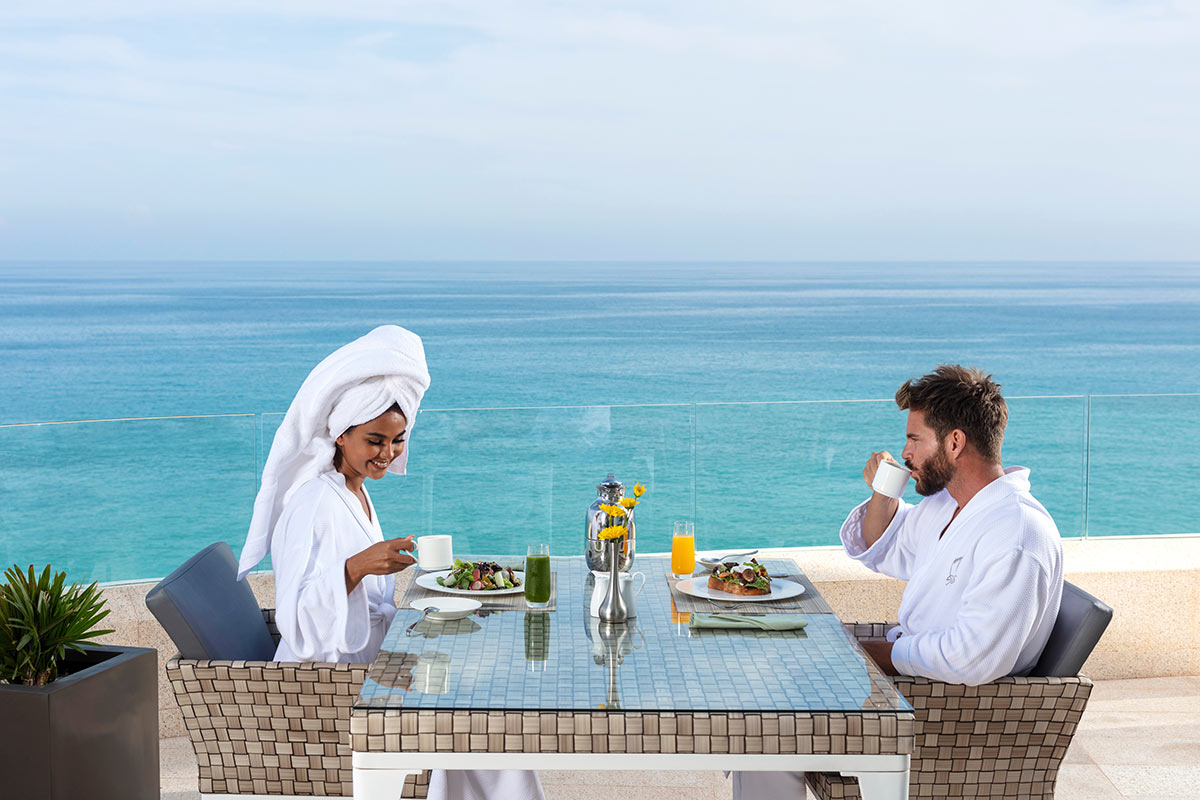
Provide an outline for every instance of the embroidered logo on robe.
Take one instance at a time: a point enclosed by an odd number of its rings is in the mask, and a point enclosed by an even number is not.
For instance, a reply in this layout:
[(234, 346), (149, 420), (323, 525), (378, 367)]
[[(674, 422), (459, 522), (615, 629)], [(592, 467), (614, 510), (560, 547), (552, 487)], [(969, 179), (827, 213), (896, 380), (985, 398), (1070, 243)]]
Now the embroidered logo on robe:
[(962, 557), (958, 557), (952, 562), (949, 573), (946, 578), (946, 585), (950, 585), (956, 582), (956, 573), (960, 563), (962, 561)]

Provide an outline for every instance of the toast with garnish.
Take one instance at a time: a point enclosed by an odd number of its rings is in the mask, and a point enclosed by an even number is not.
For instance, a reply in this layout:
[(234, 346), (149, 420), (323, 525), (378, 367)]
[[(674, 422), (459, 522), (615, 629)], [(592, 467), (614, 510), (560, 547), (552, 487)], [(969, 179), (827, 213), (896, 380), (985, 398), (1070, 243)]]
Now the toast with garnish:
[(730, 562), (717, 565), (709, 576), (708, 588), (738, 595), (769, 595), (771, 581), (766, 568), (754, 559), (742, 563)]

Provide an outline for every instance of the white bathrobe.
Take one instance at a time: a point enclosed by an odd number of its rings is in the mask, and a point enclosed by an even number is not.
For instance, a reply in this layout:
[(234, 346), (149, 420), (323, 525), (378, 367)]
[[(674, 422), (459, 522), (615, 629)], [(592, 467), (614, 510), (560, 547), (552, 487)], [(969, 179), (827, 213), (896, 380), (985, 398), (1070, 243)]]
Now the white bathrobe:
[(359, 499), (346, 487), (344, 476), (331, 468), (300, 486), (289, 500), (276, 526), (270, 546), (276, 581), (276, 620), (282, 638), (274, 660), (365, 663), (373, 661), (394, 615), (395, 576), (368, 575), (347, 595), (345, 580), (345, 560), (384, 538), (368, 494), (369, 519)]
[[(362, 663), (374, 661), (394, 614), (395, 577), (368, 575), (347, 596), (345, 584), (345, 560), (384, 539), (365, 485), (369, 514), (332, 465), (337, 437), (349, 428), (368, 422), (397, 403), (407, 420), (406, 439), (410, 441), (422, 397), (430, 382), (421, 337), (396, 325), (381, 325), (321, 360), (303, 382), (273, 439), (238, 568), (242, 580), (270, 551), (276, 579), (276, 620), (282, 637), (275, 660)], [(524, 771), (434, 771), (431, 776), (429, 800), (480, 800), (484, 798), (543, 799), (536, 773)], [(388, 465), (388, 472), (404, 475), (409, 451), (407, 447)]]
[[(344, 476), (331, 468), (300, 486), (288, 501), (271, 537), (271, 551), (276, 581), (276, 621), (282, 637), (274, 660), (367, 663), (374, 661), (395, 612), (395, 576), (369, 575), (347, 596), (344, 571), (346, 559), (384, 538), (368, 493), (369, 519), (357, 497), (345, 485)], [(435, 770), (430, 775), (429, 800), (540, 800), (544, 798), (536, 772), (513, 770)]]
[(866, 502), (852, 510), (840, 532), (847, 553), (875, 571), (908, 581), (899, 610), (899, 626), (888, 633), (893, 642), (892, 659), (898, 673), (969, 685), (984, 684), (1002, 676), (1026, 674), (1036, 663), (1048, 639), (1059, 610), (1063, 580), (1063, 559), (1060, 535), (1047, 510), (1030, 494), (1029, 469), (1015, 466), (978, 492), (950, 523), (958, 504), (945, 489), (912, 506), (902, 501), (892, 521), (874, 545), (866, 549), (861, 529)]
[[(877, 572), (908, 581), (899, 610), (900, 625), (890, 631), (893, 663), (900, 674), (924, 676), (951, 683), (978, 685), (1006, 675), (1025, 674), (1035, 665), (1054, 625), (1061, 601), (1063, 570), (1061, 539), (1050, 514), (1029, 494), (1029, 469), (1014, 466), (975, 495), (947, 528), (958, 503), (944, 489), (913, 506), (901, 501), (894, 519), (872, 547), (866, 548), (861, 527), (867, 501), (852, 510), (840, 531), (846, 553)], [(803, 772), (734, 772), (733, 797), (737, 800), (772, 797), (804, 797), (806, 789)]]

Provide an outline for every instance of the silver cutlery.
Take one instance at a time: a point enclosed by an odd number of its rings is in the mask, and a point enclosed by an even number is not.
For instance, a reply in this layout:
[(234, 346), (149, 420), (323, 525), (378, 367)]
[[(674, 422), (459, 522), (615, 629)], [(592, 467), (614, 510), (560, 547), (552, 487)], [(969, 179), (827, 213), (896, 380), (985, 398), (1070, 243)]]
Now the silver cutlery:
[(702, 557), (698, 559), (701, 563), (710, 564), (718, 564), (758, 553), (757, 549), (745, 551), (738, 551), (727, 553), (718, 557)]
[(720, 601), (710, 600), (710, 603), (721, 610), (728, 610), (738, 608), (745, 606), (758, 606), (758, 603), (754, 602), (743, 602), (727, 603)]
[(412, 636), (418, 624), (423, 621), (431, 613), (441, 611), (439, 607), (429, 606), (422, 609), (423, 613), (421, 617), (406, 629), (406, 636)]

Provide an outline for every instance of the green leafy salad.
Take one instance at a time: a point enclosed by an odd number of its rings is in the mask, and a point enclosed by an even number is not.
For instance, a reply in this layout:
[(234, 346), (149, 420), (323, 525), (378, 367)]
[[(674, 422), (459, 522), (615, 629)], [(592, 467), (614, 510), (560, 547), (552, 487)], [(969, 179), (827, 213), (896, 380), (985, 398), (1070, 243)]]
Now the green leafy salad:
[(510, 589), (521, 585), (521, 581), (515, 575), (512, 567), (502, 567), (494, 562), (472, 562), (455, 559), (453, 567), (448, 575), (437, 578), (438, 584), (447, 588), (475, 591)]

